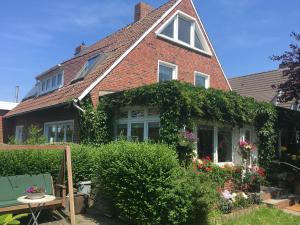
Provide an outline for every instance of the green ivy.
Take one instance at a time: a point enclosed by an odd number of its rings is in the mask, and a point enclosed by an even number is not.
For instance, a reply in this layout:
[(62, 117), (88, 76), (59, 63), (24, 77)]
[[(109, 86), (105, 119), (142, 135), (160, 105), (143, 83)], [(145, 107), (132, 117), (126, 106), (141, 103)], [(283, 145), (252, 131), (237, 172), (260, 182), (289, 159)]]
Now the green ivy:
[(226, 124), (241, 127), (245, 124), (254, 124), (259, 138), (259, 161), (262, 166), (267, 167), (274, 156), (277, 133), (276, 131), (277, 115), (276, 107), (271, 104), (258, 102), (251, 98), (241, 96), (234, 92), (226, 92), (214, 89), (206, 89), (177, 81), (170, 81), (141, 87), (112, 94), (101, 97), (99, 106), (95, 109), (90, 105), (90, 100), (85, 101), (84, 106), (86, 113), (81, 115), (81, 140), (85, 143), (94, 143), (101, 144), (110, 142), (113, 138), (113, 116), (117, 114), (121, 108), (128, 106), (154, 106), (160, 108), (160, 120), (161, 126), (160, 130), (161, 138), (161, 142), (173, 145), (178, 144), (178, 132), (182, 129), (184, 125), (191, 129), (195, 124), (201, 120), (210, 121), (221, 124)]

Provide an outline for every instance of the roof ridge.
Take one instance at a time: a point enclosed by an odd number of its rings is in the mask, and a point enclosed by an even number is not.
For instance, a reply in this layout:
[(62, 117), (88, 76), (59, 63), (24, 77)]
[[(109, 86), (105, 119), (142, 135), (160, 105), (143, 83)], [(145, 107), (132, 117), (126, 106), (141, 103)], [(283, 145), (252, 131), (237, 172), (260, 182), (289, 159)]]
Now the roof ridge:
[(227, 78), (230, 80), (242, 78), (250, 76), (254, 76), (263, 74), (277, 71), (282, 71), (282, 69), (275, 69), (266, 71), (263, 72), (253, 73), (245, 75), (238, 76), (230, 78)]
[(63, 64), (75, 59), (83, 57), (93, 52), (95, 52), (103, 48), (107, 47), (108, 46), (103, 46), (90, 51), (88, 50), (99, 43), (108, 39), (115, 35), (116, 35), (129, 28), (132, 27), (132, 26), (140, 23), (152, 14), (166, 5), (173, 1), (176, 2), (179, 0), (170, 0), (168, 1), (162, 5), (154, 9), (141, 19), (135, 22), (130, 23), (127, 25), (118, 29), (114, 32), (110, 34), (90, 45), (88, 47), (85, 53), (71, 58), (64, 61), (59, 64)]

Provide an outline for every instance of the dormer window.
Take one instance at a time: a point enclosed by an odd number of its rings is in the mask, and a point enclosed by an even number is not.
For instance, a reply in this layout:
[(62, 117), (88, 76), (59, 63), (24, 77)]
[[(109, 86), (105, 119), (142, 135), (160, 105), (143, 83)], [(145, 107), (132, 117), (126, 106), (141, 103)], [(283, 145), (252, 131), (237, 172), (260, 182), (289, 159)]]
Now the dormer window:
[(57, 89), (63, 86), (63, 74), (61, 73), (50, 76), (47, 76), (46, 78), (39, 80), (40, 94), (44, 94)]
[(176, 43), (208, 55), (211, 55), (211, 51), (196, 19), (192, 17), (185, 13), (178, 11), (175, 16), (172, 17), (155, 33), (160, 37)]

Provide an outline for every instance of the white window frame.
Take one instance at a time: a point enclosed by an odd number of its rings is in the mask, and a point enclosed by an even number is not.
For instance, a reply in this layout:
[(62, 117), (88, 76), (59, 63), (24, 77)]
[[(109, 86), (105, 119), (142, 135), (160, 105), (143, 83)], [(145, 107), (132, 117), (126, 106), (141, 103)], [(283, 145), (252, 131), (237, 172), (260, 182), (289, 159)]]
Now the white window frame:
[[(218, 131), (219, 127), (215, 125), (208, 123), (207, 124), (203, 124), (204, 125), (212, 126), (214, 130), (213, 145), (214, 143), (213, 155), (213, 159), (212, 159), (214, 163), (220, 166), (229, 165), (234, 165), (234, 131), (235, 130), (231, 129), (231, 161), (227, 162), (219, 162), (218, 157)], [(197, 127), (194, 129), (197, 136), (198, 138), (198, 127)], [(197, 148), (198, 148), (198, 141), (196, 143)], [(197, 152), (198, 152), (198, 149), (197, 150), (196, 148)], [(199, 124), (199, 125), (203, 125), (201, 124)], [(229, 126), (228, 128), (230, 129)]]
[[(64, 81), (64, 71), (61, 71), (61, 72), (51, 76), (49, 76), (46, 78), (39, 81), (39, 92), (40, 96), (41, 94), (45, 94), (52, 91), (56, 90), (62, 87), (63, 87)], [(58, 76), (61, 75), (62, 77), (61, 84), (57, 85), (58, 80)], [(55, 86), (52, 86), (53, 77), (56, 77), (55, 82), (56, 82)], [(49, 88), (47, 90), (47, 80), (51, 81), (50, 82), (49, 84)], [(42, 88), (44, 82), (45, 86), (44, 91)]]
[(158, 60), (157, 78), (157, 82), (160, 82), (160, 65), (171, 68), (173, 70), (172, 75), (172, 80), (177, 80), (178, 78), (178, 66), (175, 64), (174, 64), (160, 60)]
[[(21, 144), (23, 143), (24, 139), (23, 140), (24, 136), (24, 125), (17, 125), (15, 129), (15, 139), (16, 143)], [(16, 139), (18, 138), (17, 132), (20, 128), (22, 131), (22, 135), (21, 140)]]
[[(74, 137), (74, 120), (65, 120), (63, 121), (58, 121), (48, 122), (44, 123), (44, 135), (46, 138), (48, 143), (48, 131), (47, 126), (56, 125), (56, 126), (59, 125), (64, 125), (68, 124), (69, 125), (70, 123), (73, 129), (72, 140), (73, 143)], [(66, 142), (66, 133), (64, 130), (64, 142)], [(57, 132), (56, 130), (55, 138), (56, 140), (57, 136)], [(55, 139), (54, 141), (52, 142), (56, 143)]]
[(201, 77), (205, 78), (205, 86), (204, 88), (208, 89), (210, 86), (210, 75), (197, 71), (194, 71), (194, 84), (196, 87), (196, 78), (197, 76), (201, 76)]
[[(212, 57), (212, 53), (203, 33), (201, 27), (198, 22), (197, 19), (179, 10), (178, 9), (174, 16), (171, 17), (155, 32), (157, 36), (166, 39), (170, 41), (191, 49), (198, 52), (205, 54)], [(180, 16), (184, 19), (191, 21), (192, 25), (191, 26), (190, 33), (191, 31), (191, 37), (190, 44), (188, 44), (178, 39), (178, 20)], [(174, 19), (174, 33), (173, 38), (167, 36), (161, 33)], [(197, 32), (204, 50), (195, 47), (195, 32)]]
[[(131, 107), (133, 108), (123, 109), (123, 111), (128, 111), (128, 116), (127, 118), (123, 118), (116, 120), (115, 126), (114, 130), (115, 138), (118, 138), (117, 133), (117, 126), (121, 124), (127, 124), (127, 139), (130, 139), (131, 137), (131, 125), (137, 123), (143, 123), (144, 125), (144, 141), (148, 140), (149, 138), (148, 129), (149, 131), (149, 123), (159, 123), (160, 126), (160, 115), (150, 116), (148, 114), (148, 110), (156, 107), (146, 107), (148, 108), (140, 107)], [(143, 110), (144, 112), (144, 117), (132, 118), (131, 116), (131, 112), (137, 110)]]

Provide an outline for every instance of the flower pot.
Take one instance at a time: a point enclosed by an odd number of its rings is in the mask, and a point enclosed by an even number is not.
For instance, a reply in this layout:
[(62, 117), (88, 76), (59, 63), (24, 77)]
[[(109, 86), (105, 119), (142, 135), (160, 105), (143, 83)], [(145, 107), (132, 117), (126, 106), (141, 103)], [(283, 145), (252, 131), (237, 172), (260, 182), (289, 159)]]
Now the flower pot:
[(40, 199), (44, 197), (45, 195), (45, 193), (27, 193), (27, 198), (30, 199), (34, 200), (35, 199)]

